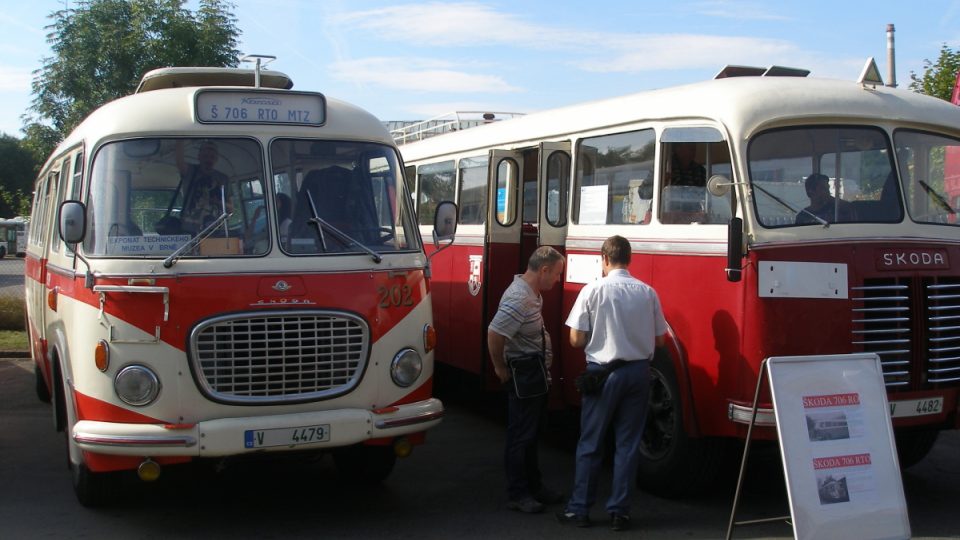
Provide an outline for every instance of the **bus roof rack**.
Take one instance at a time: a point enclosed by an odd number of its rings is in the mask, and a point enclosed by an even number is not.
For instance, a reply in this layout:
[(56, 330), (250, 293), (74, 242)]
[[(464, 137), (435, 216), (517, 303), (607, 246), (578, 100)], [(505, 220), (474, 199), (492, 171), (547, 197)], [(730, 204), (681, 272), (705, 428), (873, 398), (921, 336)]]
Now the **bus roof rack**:
[[(162, 89), (185, 87), (212, 86), (255, 86), (256, 73), (254, 69), (211, 67), (166, 67), (152, 70), (146, 73), (134, 93), (140, 93)], [(293, 87), (293, 83), (289, 76), (281, 72), (260, 70), (260, 85), (265, 88), (284, 89), (289, 89)]]
[(468, 111), (457, 111), (447, 113), (422, 121), (389, 121), (385, 123), (397, 145), (416, 141), (446, 133), (453, 132), (495, 122), (524, 116), (524, 113), (508, 112)]
[(726, 65), (713, 79), (719, 79), (732, 77), (755, 76), (801, 77), (809, 76), (810, 70), (773, 65), (768, 68), (748, 66)]

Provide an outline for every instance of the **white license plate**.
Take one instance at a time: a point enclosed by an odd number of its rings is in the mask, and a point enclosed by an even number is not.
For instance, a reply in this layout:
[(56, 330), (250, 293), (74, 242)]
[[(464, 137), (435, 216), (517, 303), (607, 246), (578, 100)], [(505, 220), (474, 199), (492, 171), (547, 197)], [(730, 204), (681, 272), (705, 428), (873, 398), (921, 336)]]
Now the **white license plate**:
[(293, 446), (330, 441), (330, 424), (315, 425), (299, 427), (256, 430), (246, 430), (244, 436), (244, 448), (255, 448), (279, 446)]
[(923, 416), (943, 413), (944, 397), (932, 397), (919, 399), (898, 401), (893, 401), (889, 403), (891, 416), (892, 418)]

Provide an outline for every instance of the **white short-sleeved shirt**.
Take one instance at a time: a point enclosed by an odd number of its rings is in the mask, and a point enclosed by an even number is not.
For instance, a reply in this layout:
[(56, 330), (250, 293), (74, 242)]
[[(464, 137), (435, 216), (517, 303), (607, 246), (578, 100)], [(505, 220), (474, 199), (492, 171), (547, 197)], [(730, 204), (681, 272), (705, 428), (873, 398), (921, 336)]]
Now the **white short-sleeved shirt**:
[(539, 352), (543, 343), (548, 363), (552, 357), (549, 333), (541, 333), (543, 327), (542, 308), (542, 296), (536, 292), (522, 279), (522, 275), (515, 275), (514, 280), (504, 293), (501, 299), (498, 310), (489, 326), (489, 330), (507, 338), (505, 345), (505, 354), (509, 356), (515, 353), (523, 354)]
[(629, 360), (647, 359), (652, 357), (655, 349), (655, 338), (666, 333), (667, 327), (657, 294), (650, 286), (633, 277), (625, 269), (613, 269), (605, 277), (586, 285), (581, 291), (565, 323), (570, 328), (589, 333), (585, 351), (587, 361), (602, 364), (618, 359)]

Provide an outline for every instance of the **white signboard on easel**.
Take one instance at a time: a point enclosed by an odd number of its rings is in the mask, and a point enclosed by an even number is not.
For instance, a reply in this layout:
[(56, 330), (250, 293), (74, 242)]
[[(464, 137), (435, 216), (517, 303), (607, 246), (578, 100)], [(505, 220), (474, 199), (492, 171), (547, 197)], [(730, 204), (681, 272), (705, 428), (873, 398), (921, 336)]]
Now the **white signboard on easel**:
[(769, 358), (767, 366), (786, 480), (795, 538), (799, 540), (818, 539), (898, 539), (910, 537), (910, 528), (880, 361), (875, 354), (859, 354)]

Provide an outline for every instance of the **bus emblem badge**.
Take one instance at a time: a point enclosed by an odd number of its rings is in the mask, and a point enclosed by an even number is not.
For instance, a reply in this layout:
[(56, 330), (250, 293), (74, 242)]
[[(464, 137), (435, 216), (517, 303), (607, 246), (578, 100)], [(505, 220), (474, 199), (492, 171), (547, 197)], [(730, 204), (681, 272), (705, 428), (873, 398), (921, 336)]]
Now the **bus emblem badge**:
[(482, 255), (469, 255), (470, 275), (468, 282), (468, 291), (473, 296), (477, 296), (479, 293), (482, 285), (481, 278), (481, 269)]
[(291, 285), (283, 280), (279, 280), (271, 287), (276, 291), (281, 292), (285, 292), (291, 289)]

